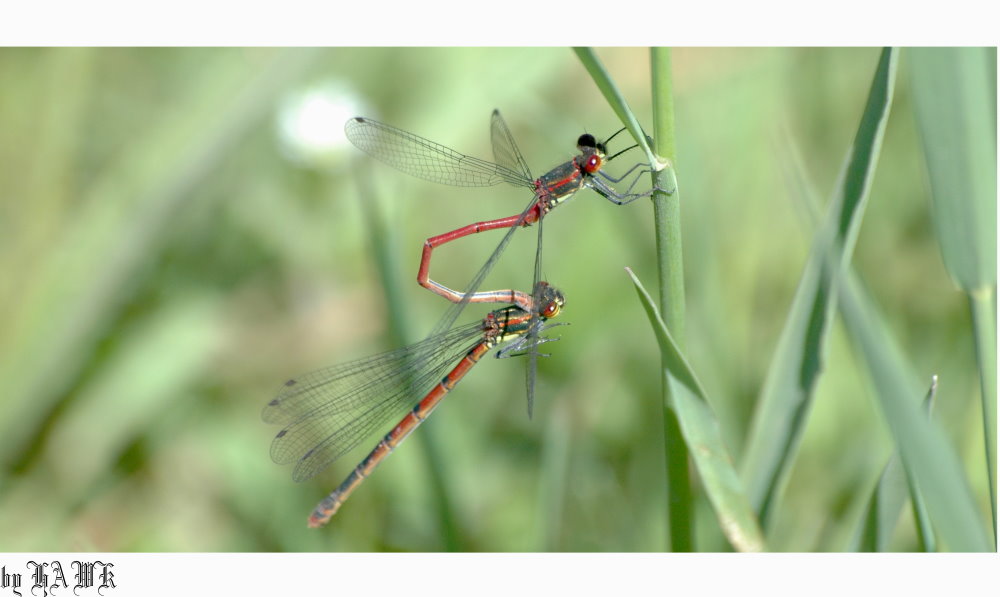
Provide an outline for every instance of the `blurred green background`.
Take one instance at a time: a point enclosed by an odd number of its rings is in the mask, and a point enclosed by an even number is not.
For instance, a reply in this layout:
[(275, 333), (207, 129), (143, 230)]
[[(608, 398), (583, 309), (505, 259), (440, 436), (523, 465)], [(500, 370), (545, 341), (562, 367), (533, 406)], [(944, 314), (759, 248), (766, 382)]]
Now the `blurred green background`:
[[(411, 438), (367, 480), (326, 528), (307, 530), (305, 517), (377, 441), (375, 436), (308, 483), (296, 484), (267, 455), (276, 428), (261, 423), (260, 410), (289, 376), (397, 347), (372, 251), (381, 246), (396, 264), (389, 278), (405, 296), (406, 342), (424, 337), (448, 304), (414, 284), (423, 239), (465, 224), (518, 213), (531, 197), (524, 188), (459, 189), (419, 181), (367, 158), (343, 139), (343, 122), (352, 115), (367, 115), (479, 157), (489, 158), (489, 112), (500, 108), (536, 176), (572, 156), (581, 131), (605, 138), (621, 126), (571, 51), (564, 49), (406, 49), (0, 49), (0, 442), (0, 551), (435, 551), (447, 548), (427, 469), (426, 441)], [(624, 266), (655, 288), (651, 208), (645, 200), (619, 208), (587, 190), (546, 219), (544, 277), (566, 293), (565, 325), (540, 366), (533, 420), (526, 418), (522, 361), (484, 359), (419, 430), (437, 447), (460, 549), (472, 551), (657, 551), (665, 547), (658, 351)], [(878, 57), (878, 49), (738, 49), (675, 49), (673, 63), (688, 309), (686, 349), (713, 402), (731, 453), (738, 462), (753, 408), (812, 239), (806, 211), (789, 178), (796, 152), (821, 195), (829, 194), (853, 137)], [(929, 216), (928, 183), (913, 114), (904, 52), (895, 102), (854, 263), (921, 377), (940, 376), (936, 416), (954, 441), (988, 519), (974, 344), (965, 297), (955, 289), (943, 267)], [(845, 550), (891, 446), (863, 370), (836, 326), (817, 397), (768, 546), (801, 552)], [(648, 51), (622, 48), (597, 51), (647, 130), (651, 129)], [(467, 282), (501, 237), (494, 231), (437, 249), (431, 276), (457, 288)], [(484, 287), (530, 289), (535, 234), (521, 230)], [(701, 549), (727, 549), (704, 499), (696, 523)], [(915, 549), (913, 525), (905, 514), (892, 547)], [(384, 223), (385, 237), (369, 235), (368, 218)], [(461, 321), (473, 321), (488, 309), (472, 306)]]

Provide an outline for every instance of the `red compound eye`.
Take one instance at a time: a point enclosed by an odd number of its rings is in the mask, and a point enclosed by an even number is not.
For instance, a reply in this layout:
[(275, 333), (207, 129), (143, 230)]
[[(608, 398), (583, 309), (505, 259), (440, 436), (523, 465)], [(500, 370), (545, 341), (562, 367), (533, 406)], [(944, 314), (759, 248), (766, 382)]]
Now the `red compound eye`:
[(584, 169), (585, 169), (587, 173), (592, 174), (596, 172), (601, 168), (602, 162), (601, 158), (596, 155), (589, 156), (584, 165)]
[(558, 314), (559, 310), (559, 306), (557, 302), (553, 301), (548, 303), (542, 311), (541, 315), (547, 318), (551, 318)]

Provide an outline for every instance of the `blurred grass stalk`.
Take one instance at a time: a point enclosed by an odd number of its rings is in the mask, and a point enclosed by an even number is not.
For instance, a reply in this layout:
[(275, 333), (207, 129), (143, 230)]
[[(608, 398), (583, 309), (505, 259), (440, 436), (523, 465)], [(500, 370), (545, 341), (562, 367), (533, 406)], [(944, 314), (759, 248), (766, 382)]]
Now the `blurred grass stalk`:
[[(402, 289), (399, 282), (401, 278), (394, 239), (395, 235), (390, 234), (379, 209), (380, 202), (374, 189), (372, 174), (369, 167), (371, 160), (357, 160), (363, 163), (355, 170), (360, 173), (356, 178), (359, 191), (358, 195), (365, 220), (365, 227), (368, 234), (375, 267), (385, 297), (389, 320), (390, 344), (394, 346), (406, 346), (412, 339)], [(425, 426), (416, 436), (426, 461), (433, 501), (436, 506), (437, 518), (445, 549), (451, 552), (466, 551), (456, 519), (453, 502), (448, 489), (450, 485), (443, 458), (433, 429)]]
[(997, 192), (996, 149), (996, 48), (913, 48), (909, 53), (917, 121), (930, 179), (933, 219), (944, 263), (955, 284), (968, 295), (973, 319), (981, 387), (984, 438), (995, 546), (996, 542), (996, 422), (997, 418), (996, 345), (996, 196)]
[[(171, 230), (172, 218), (196, 196), (190, 191), (203, 181), (253, 126), (266, 116), (281, 89), (308, 70), (318, 51), (270, 50), (252, 54), (256, 62), (235, 51), (211, 53), (192, 76), (191, 86), (134, 137), (134, 142), (101, 170), (87, 188), (56, 199), (43, 199), (65, 212), (53, 212), (52, 219), (64, 228), (53, 229), (45, 255), (34, 268), (4, 268), (18, 273), (16, 301), (4, 312), (9, 326), (0, 337), (0, 394), (19, 399), (0, 401), (0, 444), (4, 470), (18, 461), (45, 424), (45, 418), (63, 399), (72, 380), (83, 368), (102, 332), (124, 307), (144, 269), (164, 248), (164, 239)], [(0, 257), (29, 254), (37, 248), (28, 244)], [(90, 50), (64, 48), (55, 50), (57, 56), (86, 53)], [(50, 180), (62, 179), (59, 172), (49, 171)]]

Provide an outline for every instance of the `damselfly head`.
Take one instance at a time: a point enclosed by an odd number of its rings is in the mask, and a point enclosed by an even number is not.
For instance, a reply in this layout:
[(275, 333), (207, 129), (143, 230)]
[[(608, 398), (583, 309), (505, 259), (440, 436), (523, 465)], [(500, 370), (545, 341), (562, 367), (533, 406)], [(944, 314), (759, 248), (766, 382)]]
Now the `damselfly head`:
[(587, 174), (594, 174), (603, 166), (606, 149), (604, 144), (597, 142), (594, 136), (589, 134), (583, 134), (578, 138), (577, 147), (582, 155), (576, 158), (577, 163)]
[(578, 150), (582, 151), (586, 148), (597, 149), (599, 146), (594, 136), (590, 134), (583, 134), (578, 138), (577, 145)]
[(586, 154), (595, 153), (603, 157), (606, 153), (606, 147), (605, 143), (598, 142), (594, 136), (590, 134), (583, 134), (578, 138), (577, 145), (578, 150)]
[(553, 300), (543, 305), (539, 313), (540, 316), (546, 319), (556, 317), (559, 313), (564, 303), (560, 300)]
[(539, 281), (535, 286), (533, 295), (535, 303), (538, 307), (537, 312), (540, 317), (547, 319), (557, 316), (565, 304), (565, 299), (562, 293), (557, 289), (544, 281)]

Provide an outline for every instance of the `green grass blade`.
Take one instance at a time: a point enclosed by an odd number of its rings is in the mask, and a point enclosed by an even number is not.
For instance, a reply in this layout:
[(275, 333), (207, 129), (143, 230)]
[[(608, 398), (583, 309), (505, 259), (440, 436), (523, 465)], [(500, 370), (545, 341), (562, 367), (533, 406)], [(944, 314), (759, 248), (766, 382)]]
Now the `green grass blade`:
[[(897, 451), (888, 460), (866, 506), (866, 512), (852, 547), (855, 551), (878, 552), (888, 551), (892, 534), (895, 529), (905, 502), (907, 495), (911, 496), (918, 535), (923, 551), (936, 551), (936, 544), (932, 527), (922, 499)], [(937, 387), (937, 376), (934, 376), (924, 402), (928, 415)], [(867, 299), (863, 294), (858, 294), (860, 298)]]
[[(675, 174), (672, 167), (675, 150), (669, 49), (658, 48), (651, 50), (651, 71), (656, 149), (665, 159), (655, 157), (648, 145), (646, 137), (623, 96), (591, 48), (573, 48), (576, 53), (613, 109), (645, 152), (653, 175), (654, 188), (668, 189), (669, 193), (657, 191), (652, 195), (659, 291), (659, 311), (665, 314), (666, 322), (676, 338), (683, 344), (684, 328), (684, 291), (680, 225), (680, 201)], [(694, 550), (694, 510), (687, 449), (672, 402), (668, 367), (661, 367), (661, 400), (666, 458), (666, 483), (669, 550), (684, 552)]]
[[(923, 497), (917, 489), (913, 478), (908, 469), (906, 477), (908, 487), (913, 500), (913, 511), (919, 540), (925, 552), (937, 552), (937, 542), (934, 530)], [(930, 416), (937, 390), (938, 378), (934, 375), (931, 384), (924, 401), (924, 405), (927, 415)]]
[[(681, 202), (673, 168), (671, 166), (653, 174), (657, 188), (674, 189), (670, 194), (657, 192), (652, 196), (659, 272), (660, 296), (659, 307), (670, 330), (683, 346), (684, 336), (685, 301), (681, 228)], [(653, 85), (654, 142), (656, 153), (670, 164), (676, 163), (676, 149), (669, 49), (655, 47), (651, 52), (651, 66)]]
[[(900, 402), (905, 410), (913, 404), (904, 397), (918, 395), (921, 391), (920, 382), (876, 306), (853, 271), (848, 271), (844, 284), (840, 286), (838, 300), (850, 340), (864, 355), (872, 355), (872, 360), (865, 359), (874, 382), (880, 408), (888, 420), (898, 409), (895, 403)], [(904, 503), (904, 493), (908, 492), (912, 502), (920, 540), (925, 550), (937, 550), (937, 539), (923, 493), (918, 488), (913, 470), (922, 461), (911, 453), (904, 453), (896, 428), (890, 426), (896, 445), (895, 454), (886, 467), (869, 505), (861, 529), (855, 538), (853, 548), (868, 551), (885, 551), (892, 531), (897, 523)], [(812, 226), (817, 218), (815, 196), (796, 152), (792, 152), (793, 175), (797, 195), (803, 197), (808, 224)], [(960, 471), (956, 478), (938, 478), (933, 484), (969, 488), (968, 482)], [(963, 490), (957, 490), (947, 498), (955, 507), (974, 510), (975, 506), (962, 497)], [(928, 410), (936, 389), (936, 378), (924, 402)], [(949, 452), (949, 445), (934, 444), (929, 450)], [(943, 436), (936, 424), (924, 415), (927, 424)], [(920, 471), (925, 478), (935, 471)], [(922, 440), (918, 437), (905, 443)]]
[(574, 48), (574, 51), (616, 114), (629, 131), (646, 156), (647, 160), (651, 166), (658, 164), (658, 161), (654, 155), (636, 118), (625, 100), (623, 95), (615, 84), (594, 52), (591, 48)]
[(997, 262), (996, 225), (997, 172), (996, 167), (996, 48), (914, 48), (909, 53), (916, 113), (931, 185), (933, 219), (946, 269), (959, 287), (971, 296), (981, 380), (985, 446), (994, 530), (996, 526), (996, 366), (995, 297)]
[(889, 542), (894, 531), (907, 497), (907, 488), (905, 471), (897, 455), (893, 455), (887, 462), (869, 499), (862, 522), (849, 550), (868, 552), (883, 552), (888, 550)]
[[(921, 536), (933, 538), (919, 493), (909, 478), (897, 449), (887, 462), (867, 504), (860, 525), (847, 549), (851, 551), (884, 552), (888, 550), (890, 542), (908, 495), (914, 505), (914, 510)], [(847, 291), (852, 297), (838, 300), (854, 300), (870, 319), (878, 322), (880, 333), (878, 337), (882, 344), (879, 350), (888, 355), (899, 370), (898, 375), (909, 380), (912, 388), (918, 388), (917, 378), (911, 365), (906, 359), (895, 338), (891, 335), (872, 298), (866, 293), (856, 272), (849, 267), (846, 278)], [(815, 228), (819, 220), (818, 202), (814, 187), (805, 171), (800, 154), (795, 148), (794, 141), (790, 140), (782, 146), (788, 149), (785, 164), (786, 176), (794, 190), (793, 195), (802, 198), (800, 204), (803, 209), (808, 230)], [(931, 401), (936, 390), (937, 379), (936, 375), (925, 402), (929, 411)], [(922, 541), (926, 552), (930, 541)], [(859, 340), (852, 337), (856, 344)]]
[(997, 411), (997, 378), (996, 297), (995, 288), (988, 291), (977, 292), (969, 296), (973, 318), (973, 325), (976, 341), (976, 354), (980, 376), (986, 459), (990, 492), (994, 535), (994, 544), (996, 544), (997, 517), (996, 508), (996, 463), (997, 441), (996, 431)]
[(836, 282), (844, 263), (849, 263), (867, 199), (889, 113), (898, 58), (895, 50), (887, 49), (882, 52), (865, 107), (846, 166), (826, 220), (815, 240), (765, 382), (750, 431), (742, 471), (752, 503), (765, 526), (797, 450), (822, 364), (827, 334), (835, 305)]
[(996, 164), (996, 48), (914, 48), (908, 52), (918, 126), (923, 144), (932, 191), (932, 212), (944, 263), (958, 286), (969, 293), (996, 285), (996, 195), (997, 191)]
[(641, 303), (646, 311), (659, 345), (664, 366), (669, 370), (671, 389), (677, 416), (684, 439), (689, 447), (697, 471), (712, 505), (721, 529), (733, 547), (740, 551), (761, 551), (767, 549), (762, 533), (747, 496), (722, 438), (719, 425), (706, 397), (706, 393), (671, 335), (652, 299), (636, 276), (627, 267), (626, 269), (634, 284)]
[[(657, 278), (659, 290), (659, 308), (669, 329), (682, 347), (684, 342), (685, 299), (680, 216), (680, 195), (672, 167), (654, 173), (654, 186), (673, 189), (672, 193), (655, 192), (652, 197), (657, 261)], [(669, 527), (670, 549), (674, 551), (690, 551), (694, 549), (694, 511), (688, 450), (672, 402), (671, 384), (666, 363), (661, 363), (661, 394), (666, 470), (667, 504)], [(652, 79), (655, 145), (658, 155), (664, 156), (671, 165), (676, 157), (672, 88), (669, 49), (655, 47), (651, 52), (651, 75)]]
[(914, 397), (920, 395), (921, 389), (907, 372), (902, 357), (886, 339), (888, 333), (882, 318), (866, 307), (867, 300), (861, 297), (854, 286), (846, 283), (839, 296), (841, 310), (850, 338), (863, 356), (875, 386), (880, 408), (888, 425), (908, 476), (920, 497), (915, 500), (918, 505), (922, 499), (935, 531), (946, 549), (957, 551), (991, 551), (992, 544), (978, 515), (975, 501), (960, 460), (940, 427), (927, 417)]
[(538, 494), (538, 522), (534, 525), (537, 531), (535, 543), (539, 551), (559, 552), (562, 548), (562, 539), (565, 532), (565, 514), (567, 501), (571, 494), (569, 478), (573, 445), (573, 430), (570, 413), (563, 403), (550, 410), (542, 444), (541, 465), (542, 471)]

